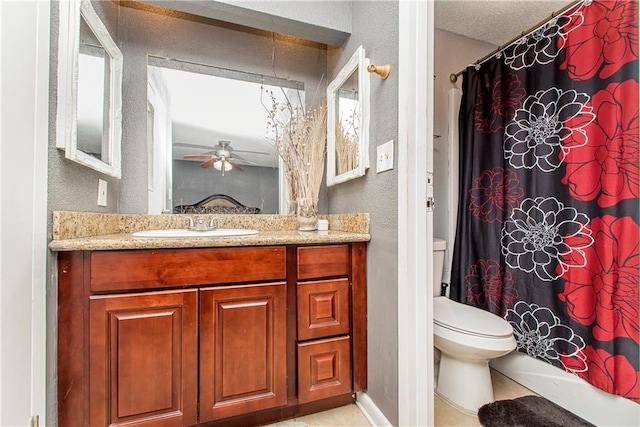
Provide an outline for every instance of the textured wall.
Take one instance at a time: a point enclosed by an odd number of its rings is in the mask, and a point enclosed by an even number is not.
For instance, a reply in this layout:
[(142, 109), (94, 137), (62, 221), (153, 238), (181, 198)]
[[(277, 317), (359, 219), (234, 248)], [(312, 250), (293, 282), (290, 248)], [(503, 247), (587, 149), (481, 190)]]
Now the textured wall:
[[(449, 160), (448, 153), (449, 147), (448, 138), (449, 134), (448, 121), (448, 89), (455, 87), (461, 88), (462, 76), (454, 86), (449, 80), (449, 75), (463, 69), (469, 64), (484, 56), (497, 47), (493, 45), (445, 31), (436, 29), (434, 41), (434, 69), (435, 73), (434, 90), (434, 133), (442, 136), (434, 141), (434, 195), (436, 202), (434, 212), (434, 236), (449, 240), (448, 223), (451, 218), (455, 218), (457, 212), (450, 213), (448, 209), (449, 197)], [(450, 267), (446, 267), (447, 272)]]
[[(59, 13), (58, 2), (53, 2), (51, 9), (50, 63), (50, 98), (49, 121), (48, 187), (48, 216), (50, 221), (52, 211), (57, 210), (89, 211), (94, 212), (108, 213), (117, 212), (118, 206), (118, 194), (119, 180), (108, 176), (66, 159), (63, 151), (56, 148), (57, 79), (58, 75), (57, 70)], [(115, 2), (92, 1), (95, 11), (105, 24), (116, 44), (120, 45), (118, 37), (118, 8)], [(106, 207), (97, 206), (98, 184), (98, 178), (108, 181), (108, 199)]]
[[(226, 172), (224, 177), (221, 172), (211, 167), (206, 169), (200, 168), (198, 162), (173, 160), (173, 187), (174, 205), (187, 204), (193, 204), (214, 194), (224, 194), (230, 196), (246, 206), (261, 208), (261, 214), (273, 214), (278, 212), (278, 169), (274, 168), (243, 165), (243, 172), (233, 170)], [(203, 186), (204, 181), (207, 185)]]
[(342, 48), (328, 48), (328, 73), (331, 79), (337, 74), (359, 45), (364, 45), (366, 56), (375, 64), (391, 63), (391, 75), (385, 81), (376, 75), (370, 75), (371, 88), (370, 105), (371, 115), (369, 157), (372, 165), (365, 176), (328, 188), (330, 213), (369, 212), (371, 220), (371, 241), (368, 246), (367, 268), (368, 292), (368, 394), (388, 419), (394, 424), (398, 423), (397, 288), (397, 194), (398, 180), (396, 163), (393, 170), (375, 174), (375, 154), (377, 146), (391, 139), (397, 142), (398, 132), (398, 8), (398, 1), (358, 1), (353, 3), (352, 36)]
[[(266, 75), (273, 75), (272, 64), (273, 37), (270, 33), (176, 12), (170, 13), (163, 9), (133, 3), (120, 9), (120, 32), (124, 57), (123, 130), (123, 175), (120, 185), (119, 213), (146, 213), (146, 181), (147, 177), (146, 154), (146, 101), (147, 55), (151, 55)], [(275, 35), (275, 71), (279, 77), (285, 77), (304, 82), (308, 100), (312, 99), (316, 88), (321, 85), (319, 93), (323, 93), (326, 86), (326, 79), (322, 80), (326, 67), (326, 46), (283, 36)]]

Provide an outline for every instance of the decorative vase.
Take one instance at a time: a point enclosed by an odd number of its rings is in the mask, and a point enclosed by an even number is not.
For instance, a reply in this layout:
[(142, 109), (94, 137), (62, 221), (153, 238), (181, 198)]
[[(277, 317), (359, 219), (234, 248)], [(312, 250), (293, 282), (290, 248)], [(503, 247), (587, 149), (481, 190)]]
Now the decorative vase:
[(300, 231), (312, 231), (316, 230), (317, 226), (318, 215), (317, 206), (317, 200), (309, 198), (298, 198), (297, 201), (297, 219), (299, 228), (297, 229)]
[(287, 214), (292, 214), (290, 215), (297, 214), (297, 203), (296, 199), (290, 199), (288, 200), (287, 209)]

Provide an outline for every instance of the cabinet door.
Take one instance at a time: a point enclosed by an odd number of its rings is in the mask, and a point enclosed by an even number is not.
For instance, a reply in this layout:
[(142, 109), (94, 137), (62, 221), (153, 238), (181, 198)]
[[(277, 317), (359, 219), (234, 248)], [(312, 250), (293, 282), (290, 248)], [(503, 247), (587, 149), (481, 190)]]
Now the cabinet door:
[(298, 343), (298, 395), (299, 403), (305, 403), (317, 400), (351, 392), (351, 356), (350, 352), (351, 344), (349, 336)]
[(209, 421), (279, 406), (286, 405), (286, 283), (201, 289), (200, 308), (200, 422)]
[(143, 294), (92, 297), (89, 304), (90, 316), (89, 356), (90, 396), (90, 420), (92, 426), (179, 426), (196, 424), (197, 417), (197, 290), (190, 291), (158, 292)]

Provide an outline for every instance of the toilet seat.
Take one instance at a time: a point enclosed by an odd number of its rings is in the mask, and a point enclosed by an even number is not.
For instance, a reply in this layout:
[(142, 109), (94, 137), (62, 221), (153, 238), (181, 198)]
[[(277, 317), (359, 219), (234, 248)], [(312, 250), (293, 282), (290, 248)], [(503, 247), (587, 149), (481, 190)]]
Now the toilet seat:
[(513, 330), (510, 324), (502, 318), (494, 314), (475, 307), (453, 301), (445, 297), (436, 297), (433, 302), (434, 310), (434, 324), (446, 329), (468, 335), (485, 338), (500, 339), (508, 338), (513, 336)]

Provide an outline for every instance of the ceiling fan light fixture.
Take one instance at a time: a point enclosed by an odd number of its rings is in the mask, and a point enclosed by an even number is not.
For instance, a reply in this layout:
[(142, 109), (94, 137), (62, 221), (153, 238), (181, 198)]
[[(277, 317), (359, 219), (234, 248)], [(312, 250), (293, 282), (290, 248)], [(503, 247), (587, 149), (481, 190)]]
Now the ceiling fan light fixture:
[(224, 163), (224, 172), (229, 171), (234, 167), (227, 161), (217, 160), (213, 165), (214, 168), (222, 172), (223, 166)]

